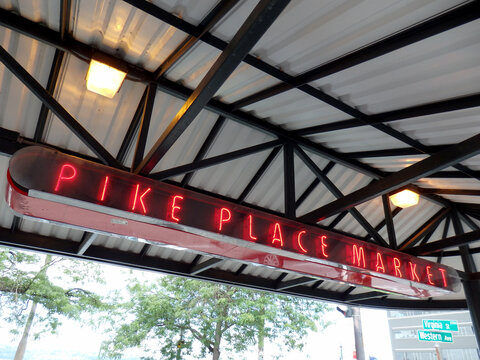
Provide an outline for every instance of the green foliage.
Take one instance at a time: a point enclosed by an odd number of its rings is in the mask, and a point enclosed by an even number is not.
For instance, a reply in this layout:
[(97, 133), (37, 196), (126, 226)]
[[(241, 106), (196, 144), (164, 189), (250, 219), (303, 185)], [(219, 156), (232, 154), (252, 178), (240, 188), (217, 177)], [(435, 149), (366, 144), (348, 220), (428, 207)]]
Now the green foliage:
[(323, 327), (321, 316), (327, 309), (326, 305), (319, 302), (244, 289), (189, 279), (165, 276), (150, 284), (133, 281), (129, 287), (130, 300), (117, 304), (117, 315), (110, 318), (112, 326), (112, 338), (102, 346), (102, 353), (104, 357), (120, 359), (126, 349), (142, 347), (149, 358), (176, 359), (181, 358), (180, 354), (186, 354), (198, 358), (206, 358), (211, 354), (212, 359), (218, 358), (221, 350), (223, 354), (241, 353), (260, 341), (277, 339), (279, 350), (302, 349), (303, 339), (309, 330), (315, 331), (318, 323)]
[(98, 268), (88, 263), (49, 256), (43, 256), (10, 249), (0, 246), (0, 315), (14, 327), (12, 333), (16, 332), (25, 325), (28, 315), (28, 308), (33, 303), (37, 303), (39, 308), (35, 316), (35, 333), (33, 337), (37, 338), (44, 332), (55, 332), (60, 325), (62, 317), (78, 320), (83, 312), (94, 313), (107, 307), (100, 296), (90, 291), (83, 289), (84, 280), (102, 282)]

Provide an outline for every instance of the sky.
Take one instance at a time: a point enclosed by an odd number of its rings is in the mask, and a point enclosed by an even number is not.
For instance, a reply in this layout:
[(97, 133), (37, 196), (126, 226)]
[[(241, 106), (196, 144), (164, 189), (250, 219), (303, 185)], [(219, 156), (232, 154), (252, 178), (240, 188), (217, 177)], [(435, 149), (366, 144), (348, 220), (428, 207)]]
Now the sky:
[[(342, 351), (344, 360), (353, 360), (354, 343), (353, 324), (352, 318), (346, 318), (339, 312), (334, 310), (326, 315), (326, 320), (331, 322), (330, 326), (321, 332), (311, 333), (306, 340), (306, 346), (302, 352), (294, 352), (285, 355), (284, 360), (295, 360), (308, 358), (312, 359), (333, 360), (339, 359)], [(87, 327), (81, 327), (75, 322), (66, 319), (56, 335), (45, 335), (38, 341), (30, 339), (27, 349), (35, 352), (55, 349), (82, 353), (97, 354), (103, 340), (106, 340), (106, 336)], [(387, 319), (385, 310), (362, 309), (361, 313), (366, 359), (373, 355), (379, 360), (393, 360)], [(125, 279), (127, 271), (120, 267), (109, 265), (102, 265), (106, 281), (109, 286), (102, 287), (102, 291), (125, 288)], [(0, 322), (0, 344), (15, 346), (20, 339), (9, 334), (4, 323)], [(136, 276), (148, 280), (162, 275), (157, 273), (134, 271)], [(272, 354), (275, 350), (275, 343), (265, 345), (265, 360), (272, 358)], [(138, 351), (132, 350), (131, 355), (138, 355)], [(331, 303), (333, 309), (337, 306), (344, 307), (344, 306)], [(251, 353), (247, 358), (254, 358), (255, 354)], [(125, 276), (118, 276), (123, 273)]]

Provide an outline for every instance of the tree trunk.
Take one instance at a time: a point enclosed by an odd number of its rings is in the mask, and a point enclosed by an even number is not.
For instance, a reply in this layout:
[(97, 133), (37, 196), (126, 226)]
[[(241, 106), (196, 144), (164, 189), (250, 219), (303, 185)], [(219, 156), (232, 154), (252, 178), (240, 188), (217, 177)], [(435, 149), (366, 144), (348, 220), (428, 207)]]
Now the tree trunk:
[[(30, 330), (31, 330), (36, 311), (37, 306), (37, 302), (33, 301), (32, 306), (23, 331), (22, 337), (17, 347), (16, 354), (15, 352), (14, 360), (23, 360), (26, 349), (27, 344)], [(48, 254), (45, 258), (44, 266), (40, 269), (39, 273), (46, 273), (48, 266), (51, 261), (52, 256)]]
[(33, 302), (27, 321), (23, 332), (22, 337), (18, 345), (14, 358), (14, 360), (23, 360), (23, 359), (26, 349), (29, 333), (31, 329), (33, 322), (36, 310), (37, 304), (36, 302)]
[(213, 353), (212, 360), (218, 360), (220, 356), (220, 345), (222, 333), (222, 328), (223, 322), (224, 321), (220, 320), (216, 322), (215, 337), (213, 347)]
[(264, 360), (264, 353), (265, 333), (265, 320), (263, 316), (265, 312), (265, 310), (262, 306), (260, 314), (262, 317), (258, 330), (258, 342), (257, 346), (258, 354), (258, 360)]

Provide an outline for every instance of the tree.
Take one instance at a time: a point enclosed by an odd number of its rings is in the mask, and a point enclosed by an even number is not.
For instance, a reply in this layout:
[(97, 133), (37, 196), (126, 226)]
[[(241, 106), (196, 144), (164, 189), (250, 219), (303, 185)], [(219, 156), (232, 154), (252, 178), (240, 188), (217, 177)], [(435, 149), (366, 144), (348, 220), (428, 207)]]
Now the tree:
[(165, 276), (150, 284), (135, 282), (129, 286), (130, 301), (117, 304), (118, 316), (113, 318), (112, 325), (113, 336), (109, 342), (104, 343), (102, 353), (105, 357), (120, 359), (125, 349), (142, 346), (150, 359), (157, 358), (176, 360), (187, 354), (197, 358), (205, 358), (209, 353), (212, 360), (218, 360), (221, 354), (239, 353), (257, 344), (259, 359), (263, 358), (264, 341), (268, 339), (278, 339), (282, 347), (288, 350), (303, 347), (302, 339), (309, 330), (316, 330), (315, 324), (327, 307), (322, 303), (243, 289), (235, 287), (175, 277)]
[(11, 332), (20, 333), (17, 329), (23, 328), (22, 336), (15, 355), (15, 360), (23, 359), (30, 333), (35, 324), (36, 330), (35, 339), (45, 332), (55, 332), (61, 322), (62, 317), (79, 320), (82, 313), (87, 312), (94, 313), (107, 307), (100, 296), (83, 288), (85, 279), (101, 282), (98, 269), (90, 264), (47, 255), (41, 256), (7, 248), (0, 247), (0, 313), (6, 321), (12, 324), (15, 329)]

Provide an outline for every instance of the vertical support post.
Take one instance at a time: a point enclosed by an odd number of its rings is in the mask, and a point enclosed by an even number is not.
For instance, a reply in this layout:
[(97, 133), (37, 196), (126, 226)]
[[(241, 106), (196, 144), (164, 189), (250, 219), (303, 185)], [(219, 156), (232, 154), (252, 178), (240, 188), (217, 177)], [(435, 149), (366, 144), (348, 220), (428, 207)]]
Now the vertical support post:
[[(466, 278), (462, 281), (467, 304), (470, 314), (477, 342), (478, 349), (480, 349), (480, 307), (477, 305), (480, 304), (480, 280), (474, 279), (470, 279), (469, 275), (477, 271), (476, 265), (468, 245), (464, 245), (459, 247), (462, 261), (466, 275)], [(456, 234), (460, 235), (464, 233), (457, 211), (453, 211), (452, 216), (452, 221)]]
[[(480, 349), (480, 308), (478, 304), (480, 304), (480, 280), (476, 279), (477, 280), (469, 279), (463, 280), (463, 285), (468, 308), (469, 309), (474, 331), (476, 337), (477, 343), (477, 349)], [(462, 256), (462, 262), (463, 260), (463, 254)]]
[(357, 360), (365, 360), (365, 351), (363, 339), (362, 325), (361, 321), (360, 308), (358, 307), (352, 307), (353, 315), (353, 320), (354, 332), (355, 342), (356, 356)]

